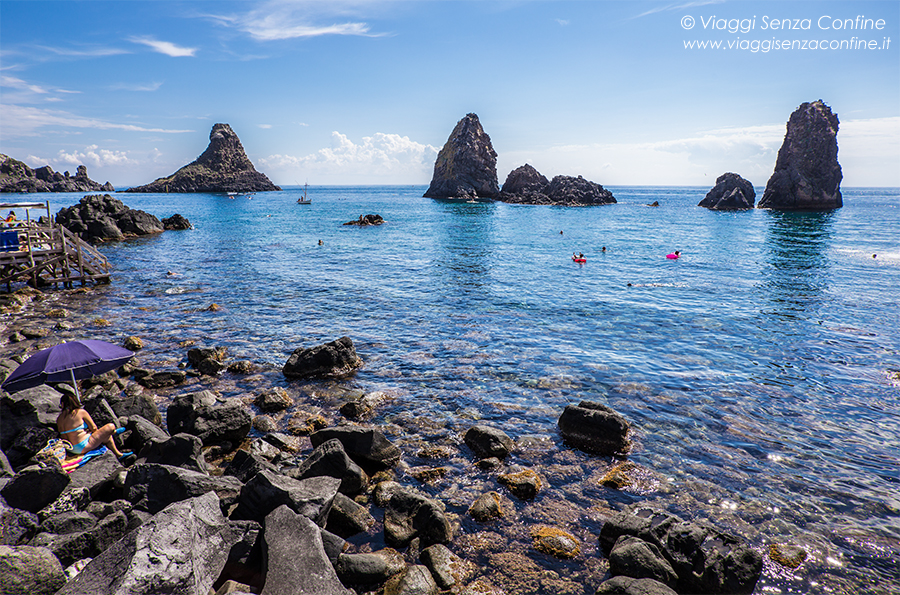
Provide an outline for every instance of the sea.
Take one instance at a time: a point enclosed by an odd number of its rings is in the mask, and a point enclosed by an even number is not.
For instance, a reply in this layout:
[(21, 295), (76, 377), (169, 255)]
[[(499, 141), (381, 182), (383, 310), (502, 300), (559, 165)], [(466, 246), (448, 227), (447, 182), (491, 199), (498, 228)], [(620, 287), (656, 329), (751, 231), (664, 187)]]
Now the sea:
[[(478, 565), (481, 577), (511, 593), (567, 592), (565, 583), (592, 595), (605, 572), (596, 540), (604, 518), (624, 506), (645, 503), (737, 535), (764, 554), (765, 565), (755, 593), (900, 593), (900, 188), (843, 188), (844, 208), (826, 212), (712, 211), (697, 206), (708, 188), (612, 186), (618, 204), (579, 208), (423, 199), (425, 186), (310, 186), (308, 205), (297, 204), (304, 187), (254, 194), (116, 194), (117, 199), (162, 218), (181, 213), (194, 228), (99, 246), (113, 267), (112, 283), (93, 292), (97, 311), (111, 326), (93, 328), (94, 338), (142, 337), (148, 345), (141, 361), (174, 364), (184, 359), (184, 341), (227, 347), (230, 359), (249, 359), (264, 369), (263, 382), (288, 388), (324, 410), (334, 395), (382, 391), (388, 397), (370, 421), (403, 445), (407, 470), (440, 465), (443, 477), (423, 484), (401, 469), (397, 478), (441, 499), (460, 518), (455, 552)], [(482, 491), (501, 490), (494, 475), (474, 468), (460, 435), (475, 422), (500, 427), (518, 443), (508, 463), (537, 470), (547, 484), (534, 502), (523, 502), (503, 491), (510, 513), (497, 527), (482, 527), (465, 517), (466, 507)], [(584, 400), (608, 404), (632, 423), (634, 447), (627, 457), (640, 470), (636, 484), (617, 491), (598, 482), (619, 459), (586, 455), (563, 444), (556, 423), (565, 406)], [(352, 378), (321, 388), (285, 380), (279, 370), (293, 350), (344, 337), (349, 335), (365, 364)], [(572, 560), (555, 560), (530, 547), (530, 526), (556, 525), (579, 538), (583, 553)], [(775, 562), (769, 554), (773, 546), (807, 555), (797, 570)], [(49, 202), (52, 214), (84, 194), (40, 194), (26, 198)], [(453, 455), (431, 461), (418, 448), (445, 444)], [(224, 397), (245, 395), (252, 387), (237, 382), (218, 388)], [(368, 213), (383, 216), (382, 226), (343, 225)], [(524, 587), (515, 574), (538, 577)], [(583, 253), (586, 263), (573, 262), (572, 253)], [(510, 572), (511, 555), (522, 564)]]

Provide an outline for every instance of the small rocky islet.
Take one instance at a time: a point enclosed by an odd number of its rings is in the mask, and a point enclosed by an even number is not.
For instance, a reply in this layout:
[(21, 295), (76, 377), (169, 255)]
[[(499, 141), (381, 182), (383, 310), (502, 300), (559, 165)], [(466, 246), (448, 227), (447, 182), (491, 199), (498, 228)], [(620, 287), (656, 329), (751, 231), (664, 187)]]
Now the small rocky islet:
[[(227, 349), (181, 343), (182, 358), (164, 365), (150, 338), (123, 337), (137, 358), (122, 368), (82, 383), (84, 405), (98, 424), (113, 422), (126, 428), (121, 445), (138, 456), (127, 468), (108, 453), (69, 474), (33, 458), (54, 432), (61, 386), (42, 386), (1, 397), (0, 517), (5, 528), (0, 547), (0, 580), (31, 593), (196, 592), (329, 593), (751, 593), (763, 566), (763, 551), (724, 529), (680, 517), (654, 503), (653, 494), (665, 489), (648, 469), (623, 464), (635, 440), (632, 425), (614, 410), (590, 400), (568, 406), (559, 415), (559, 438), (537, 449), (527, 440), (513, 439), (498, 425), (461, 420), (438, 441), (377, 417), (391, 397), (382, 393), (356, 394), (341, 388), (364, 362), (350, 338), (294, 350), (280, 370), (229, 358)], [(85, 306), (94, 290), (69, 290), (48, 295), (26, 288), (5, 306), (24, 314), (0, 358), (0, 376), (8, 375), (27, 354), (100, 324)], [(616, 488), (603, 478), (618, 471)], [(58, 323), (38, 328), (35, 323), (56, 319)], [(70, 309), (61, 312), (60, 297)]]

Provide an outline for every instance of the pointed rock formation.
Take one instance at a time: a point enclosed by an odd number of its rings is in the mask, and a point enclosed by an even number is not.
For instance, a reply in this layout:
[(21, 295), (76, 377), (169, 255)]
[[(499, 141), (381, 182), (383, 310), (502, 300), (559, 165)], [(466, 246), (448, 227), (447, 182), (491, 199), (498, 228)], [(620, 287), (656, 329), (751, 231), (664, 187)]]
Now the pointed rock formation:
[(281, 188), (272, 183), (265, 175), (255, 170), (252, 163), (246, 155), (240, 140), (228, 124), (217, 123), (212, 128), (209, 145), (202, 155), (170, 176), (158, 179), (147, 185), (130, 188), (125, 192), (180, 193), (203, 192), (239, 192), (280, 191)]
[(810, 103), (804, 103), (790, 116), (784, 141), (779, 151), (773, 175), (769, 179), (763, 196), (758, 204), (758, 208), (767, 208), (791, 210), (816, 210), (842, 208), (842, 196), (840, 190), (842, 171), (837, 159), (838, 148), (836, 138), (839, 126), (838, 118), (822, 100)]
[(436, 159), (433, 178), (430, 186), (424, 195), (425, 197), (443, 199), (493, 199), (498, 197), (500, 191), (497, 177), (496, 166), (497, 155), (492, 146), (490, 138), (484, 131), (476, 114), (470, 113), (458, 122)]
[(584, 206), (606, 204), (613, 204), (617, 202), (611, 193), (599, 184), (587, 180), (582, 177), (556, 176), (550, 182), (532, 166), (526, 164), (510, 172), (498, 198), (504, 202), (518, 204), (573, 206)]
[(90, 179), (87, 174), (87, 168), (83, 165), (77, 166), (75, 177), (70, 177), (69, 172), (62, 173), (56, 172), (48, 165), (36, 169), (32, 169), (24, 163), (0, 153), (0, 192), (18, 192), (22, 193), (45, 192), (66, 192), (115, 191), (114, 187), (108, 182), (102, 185)]
[(716, 184), (707, 194), (698, 206), (716, 210), (753, 209), (755, 200), (755, 191), (751, 183), (737, 174), (729, 172), (717, 178)]

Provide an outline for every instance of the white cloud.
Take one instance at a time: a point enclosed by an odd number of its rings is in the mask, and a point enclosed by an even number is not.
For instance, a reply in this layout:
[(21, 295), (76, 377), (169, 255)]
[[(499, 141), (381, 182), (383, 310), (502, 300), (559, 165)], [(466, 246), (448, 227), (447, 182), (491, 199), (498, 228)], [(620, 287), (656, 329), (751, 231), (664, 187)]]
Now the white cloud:
[(329, 15), (346, 13), (346, 3), (336, 2), (303, 2), (279, 0), (272, 0), (243, 14), (227, 15), (205, 15), (222, 26), (232, 27), (244, 32), (259, 41), (270, 41), (331, 35), (377, 36), (371, 33), (369, 25), (363, 22), (349, 22), (318, 25), (311, 22), (316, 18), (324, 18), (322, 13), (326, 13), (325, 18), (334, 18)]
[(407, 137), (394, 134), (377, 133), (370, 137), (363, 137), (361, 144), (356, 144), (345, 135), (335, 131), (332, 135), (332, 146), (306, 156), (272, 155), (259, 161), (263, 169), (278, 173), (288, 181), (298, 176), (319, 178), (319, 184), (323, 178), (338, 182), (342, 181), (394, 183), (426, 183), (430, 178), (438, 148), (413, 141)]
[(104, 48), (82, 49), (58, 48), (47, 46), (35, 46), (39, 48), (61, 56), (80, 57), (101, 57), (125, 54), (131, 53), (126, 50), (115, 48)]
[(559, 19), (555, 19), (557, 23), (561, 26), (565, 26), (569, 25), (569, 21), (567, 20)]
[(132, 37), (128, 40), (134, 43), (145, 45), (157, 52), (173, 57), (193, 57), (197, 51), (197, 48), (192, 48), (182, 47), (170, 42), (157, 40), (150, 37)]
[(55, 158), (51, 160), (51, 164), (56, 164), (59, 168), (63, 166), (72, 165), (76, 166), (82, 164), (93, 167), (116, 166), (134, 165), (136, 162), (130, 159), (126, 152), (102, 149), (97, 145), (89, 145), (82, 151), (75, 150), (68, 153), (61, 149)]
[(96, 129), (113, 129), (138, 132), (178, 133), (195, 132), (192, 130), (180, 130), (144, 127), (131, 124), (121, 124), (90, 118), (84, 118), (68, 112), (23, 106), (11, 104), (1, 104), (0, 109), (2, 116), (2, 127), (5, 140), (10, 140), (19, 137), (32, 136), (38, 133), (41, 128), (52, 127), (55, 132), (65, 131), (71, 128)]
[(259, 124), (258, 127), (262, 129), (271, 129), (273, 125), (269, 124)]
[(162, 86), (163, 82), (155, 82), (151, 83), (142, 84), (138, 83), (118, 83), (110, 85), (107, 89), (113, 90), (117, 90), (141, 92), (150, 92), (158, 90)]
[(81, 93), (78, 91), (74, 91), (57, 88), (49, 88), (29, 83), (21, 79), (3, 74), (0, 78), (0, 86), (15, 89), (21, 90), (40, 95), (52, 93), (67, 93), (72, 94)]

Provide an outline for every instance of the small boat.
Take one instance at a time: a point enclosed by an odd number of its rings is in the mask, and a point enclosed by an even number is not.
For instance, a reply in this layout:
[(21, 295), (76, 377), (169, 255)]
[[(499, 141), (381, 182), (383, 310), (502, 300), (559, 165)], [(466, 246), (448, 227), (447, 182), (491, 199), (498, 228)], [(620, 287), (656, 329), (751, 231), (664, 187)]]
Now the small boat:
[(311, 199), (308, 198), (307, 189), (309, 184), (305, 184), (304, 187), (304, 193), (302, 197), (298, 198), (297, 203), (300, 204), (311, 204)]

